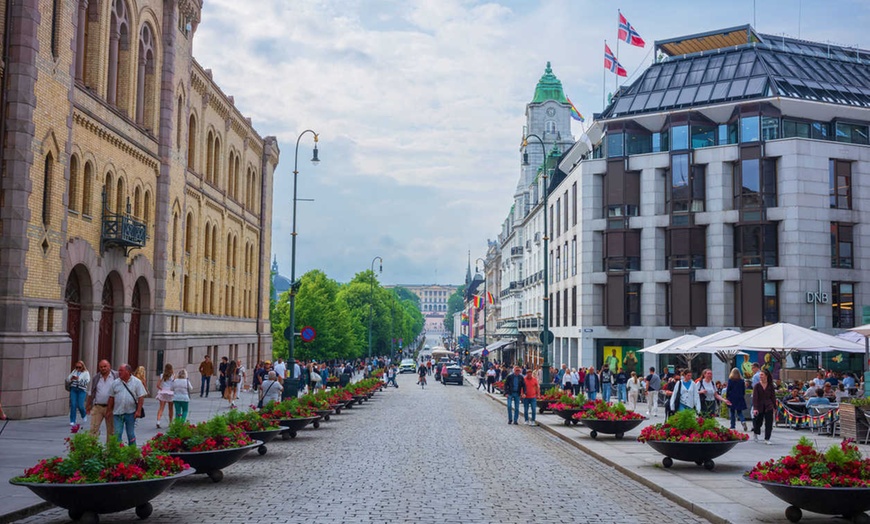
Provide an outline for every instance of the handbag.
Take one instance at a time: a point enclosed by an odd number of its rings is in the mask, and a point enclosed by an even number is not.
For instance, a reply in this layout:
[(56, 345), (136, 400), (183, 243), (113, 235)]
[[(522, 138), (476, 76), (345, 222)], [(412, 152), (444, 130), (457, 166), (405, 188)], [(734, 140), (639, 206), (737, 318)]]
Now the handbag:
[(264, 391), (261, 390), (261, 395), (257, 404), (257, 408), (259, 409), (263, 408), (264, 402), (264, 398), (268, 392), (275, 383), (274, 381), (267, 387), (268, 388)]

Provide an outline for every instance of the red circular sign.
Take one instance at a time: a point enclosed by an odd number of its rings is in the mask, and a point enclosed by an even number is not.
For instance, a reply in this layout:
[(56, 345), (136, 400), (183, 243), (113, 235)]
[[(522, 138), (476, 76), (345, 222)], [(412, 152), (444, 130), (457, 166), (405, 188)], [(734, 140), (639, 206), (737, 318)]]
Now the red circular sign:
[(310, 326), (306, 326), (302, 328), (300, 335), (302, 341), (306, 342), (310, 342), (314, 340), (316, 336), (316, 332), (314, 328)]

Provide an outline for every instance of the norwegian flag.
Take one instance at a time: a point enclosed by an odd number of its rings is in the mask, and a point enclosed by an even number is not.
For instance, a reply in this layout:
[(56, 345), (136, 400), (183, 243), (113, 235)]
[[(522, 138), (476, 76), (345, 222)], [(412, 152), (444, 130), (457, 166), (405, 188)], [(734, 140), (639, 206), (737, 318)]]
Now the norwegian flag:
[(620, 11), (619, 14), (618, 37), (622, 41), (623, 41), (631, 45), (643, 48), (645, 44), (644, 40), (640, 37), (639, 33), (630, 25)]
[(627, 77), (627, 72), (625, 68), (618, 62), (615, 56), (607, 44), (605, 44), (604, 67), (619, 76)]

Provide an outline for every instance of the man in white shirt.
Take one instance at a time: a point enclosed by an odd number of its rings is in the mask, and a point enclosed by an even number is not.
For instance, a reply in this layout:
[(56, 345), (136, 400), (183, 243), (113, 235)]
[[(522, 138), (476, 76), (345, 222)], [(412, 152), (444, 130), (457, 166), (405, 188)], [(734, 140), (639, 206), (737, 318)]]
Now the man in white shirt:
[(281, 379), (285, 378), (286, 374), (286, 366), (284, 363), (283, 359), (279, 357), (276, 363), (273, 367), (277, 377), (281, 378)]
[(293, 365), (293, 378), (297, 380), (301, 378), (301, 368), (298, 361), (295, 361)]
[(99, 436), (101, 423), (105, 420), (107, 442), (111, 435), (114, 435), (114, 418), (112, 412), (108, 410), (108, 404), (112, 385), (114, 380), (118, 378), (118, 373), (111, 369), (111, 365), (108, 360), (101, 360), (98, 365), (99, 374), (97, 374), (91, 382), (90, 393), (86, 401), (86, 410), (91, 418), (90, 433), (95, 436)]
[(759, 363), (752, 363), (752, 371), (753, 375), (751, 380), (751, 384), (753, 388), (757, 384), (760, 382), (760, 377), (761, 373)]
[(118, 372), (119, 376), (112, 384), (107, 408), (114, 416), (115, 435), (120, 443), (126, 426), (128, 445), (136, 445), (135, 428), (135, 421), (141, 413), (146, 393), (144, 386), (140, 380), (132, 375), (132, 367), (125, 363), (120, 366)]

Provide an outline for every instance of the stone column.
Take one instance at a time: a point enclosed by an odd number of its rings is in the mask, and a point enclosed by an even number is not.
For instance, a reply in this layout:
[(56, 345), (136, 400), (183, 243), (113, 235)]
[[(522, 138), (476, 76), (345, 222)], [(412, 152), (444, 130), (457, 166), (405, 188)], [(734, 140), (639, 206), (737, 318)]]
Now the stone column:
[(144, 124), (145, 94), (145, 86), (146, 64), (147, 60), (145, 56), (140, 56), (138, 61), (137, 74), (136, 108), (136, 114), (135, 119), (138, 124)]
[(112, 28), (110, 36), (109, 47), (109, 59), (108, 57), (109, 69), (107, 95), (107, 102), (112, 105), (117, 105), (117, 99), (118, 65), (118, 60), (120, 49), (120, 30), (117, 28)]
[[(101, 305), (97, 304), (83, 305), (81, 310), (82, 322), (80, 341), (80, 351), (81, 359), (87, 364), (89, 369), (94, 370), (98, 369), (98, 345), (99, 323), (101, 315)], [(112, 361), (113, 370), (117, 368), (117, 362)]]

